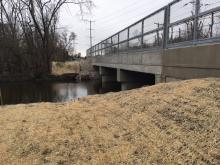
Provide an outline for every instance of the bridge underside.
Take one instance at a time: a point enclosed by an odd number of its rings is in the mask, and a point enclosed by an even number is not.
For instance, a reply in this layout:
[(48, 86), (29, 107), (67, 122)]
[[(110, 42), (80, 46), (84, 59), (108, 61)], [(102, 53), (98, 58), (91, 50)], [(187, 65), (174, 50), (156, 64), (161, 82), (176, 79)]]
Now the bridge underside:
[(103, 81), (116, 81), (122, 83), (122, 88), (127, 89), (131, 88), (140, 82), (140, 84), (145, 83), (146, 85), (150, 85), (163, 82), (167, 82), (181, 80), (198, 78), (215, 77), (220, 77), (220, 44), (208, 44), (206, 45), (195, 46), (189, 47), (168, 49), (162, 50), (162, 49), (151, 51), (141, 51), (137, 52), (133, 51), (110, 55), (102, 56), (91, 57), (92, 65), (99, 68), (100, 74), (102, 77)]

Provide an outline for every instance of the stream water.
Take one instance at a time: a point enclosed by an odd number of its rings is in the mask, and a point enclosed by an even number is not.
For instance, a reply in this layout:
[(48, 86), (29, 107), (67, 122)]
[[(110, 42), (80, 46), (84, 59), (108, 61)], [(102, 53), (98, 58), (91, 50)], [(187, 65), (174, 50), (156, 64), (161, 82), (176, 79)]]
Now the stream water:
[[(120, 91), (120, 87), (119, 85), (111, 84), (105, 85), (105, 87), (102, 86), (101, 82), (97, 81), (90, 81), (88, 82), (53, 82), (30, 82), (8, 83), (0, 83), (0, 88), (2, 97), (2, 101), (4, 105), (15, 104), (27, 103), (48, 102), (60, 102), (69, 101), (73, 99), (84, 97), (89, 95), (100, 94), (106, 93), (112, 91)], [(1, 100), (0, 103), (1, 105)]]

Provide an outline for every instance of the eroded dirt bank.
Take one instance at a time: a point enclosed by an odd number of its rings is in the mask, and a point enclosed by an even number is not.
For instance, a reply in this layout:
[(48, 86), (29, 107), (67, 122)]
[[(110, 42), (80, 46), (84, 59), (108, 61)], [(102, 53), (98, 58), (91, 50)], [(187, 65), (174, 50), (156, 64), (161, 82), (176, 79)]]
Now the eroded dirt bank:
[(194, 80), (165, 84), (160, 84), (156, 86), (143, 88), (136, 90), (87, 97), (73, 102), (53, 104), (47, 103), (10, 106), (0, 107), (0, 164), (5, 165), (29, 165), (34, 164), (38, 165), (45, 164), (51, 165), (94, 164), (185, 164), (220, 164), (220, 79), (206, 79), (204, 80)]

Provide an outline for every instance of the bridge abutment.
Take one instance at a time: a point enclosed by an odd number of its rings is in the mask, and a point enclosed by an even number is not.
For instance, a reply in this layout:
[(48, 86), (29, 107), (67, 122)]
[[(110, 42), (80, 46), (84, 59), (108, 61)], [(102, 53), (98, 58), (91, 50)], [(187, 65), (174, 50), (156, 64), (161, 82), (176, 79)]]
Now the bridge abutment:
[(109, 68), (103, 67), (99, 67), (99, 73), (101, 77), (102, 83), (117, 82), (117, 71), (118, 70)]
[(155, 77), (155, 84), (157, 84), (165, 82), (165, 80), (164, 76), (160, 74), (156, 74)]
[(156, 75), (143, 73), (130, 71), (125, 70), (117, 69), (117, 81), (121, 83), (121, 90), (128, 90), (141, 87), (147, 85), (154, 85), (155, 83), (155, 76)]

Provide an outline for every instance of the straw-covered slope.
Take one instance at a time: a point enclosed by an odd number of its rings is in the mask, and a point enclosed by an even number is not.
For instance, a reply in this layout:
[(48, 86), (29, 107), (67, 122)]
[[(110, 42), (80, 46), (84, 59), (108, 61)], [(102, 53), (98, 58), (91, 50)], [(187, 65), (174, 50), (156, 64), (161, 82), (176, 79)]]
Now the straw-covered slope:
[(118, 93), (111, 93), (104, 95), (91, 96), (74, 102), (52, 104), (46, 103), (25, 105), (7, 106), (0, 109), (0, 164), (5, 165), (29, 165), (34, 164), (38, 165), (45, 164), (51, 165), (94, 164), (161, 164), (220, 164), (220, 79), (207, 79), (203, 80), (194, 80), (164, 84)]

